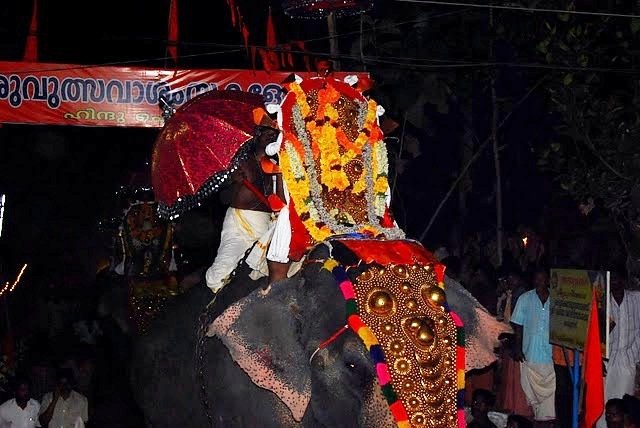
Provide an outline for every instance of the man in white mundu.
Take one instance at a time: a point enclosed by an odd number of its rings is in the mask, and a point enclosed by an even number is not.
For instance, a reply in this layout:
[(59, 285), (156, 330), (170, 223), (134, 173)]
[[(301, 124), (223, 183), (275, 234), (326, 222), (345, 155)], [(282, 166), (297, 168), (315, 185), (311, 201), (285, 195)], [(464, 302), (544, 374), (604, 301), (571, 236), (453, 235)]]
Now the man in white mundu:
[(268, 275), (269, 283), (286, 277), (289, 271), (288, 254), (288, 242), (279, 250), (271, 243), (279, 215), (288, 215), (288, 212), (277, 213), (272, 201), (285, 200), (281, 174), (275, 173), (271, 174), (264, 171), (265, 159), (265, 147), (276, 139), (279, 133), (274, 123), (273, 126), (258, 126), (255, 133), (254, 148), (231, 176), (232, 199), (223, 222), (220, 243), (215, 260), (206, 273), (206, 283), (214, 293), (220, 290), (227, 283), (229, 276), (249, 249), (253, 248), (246, 261), (253, 271), (251, 275), (253, 279)]
[(640, 360), (640, 291), (625, 289), (626, 281), (626, 272), (613, 272), (611, 277), (610, 308), (610, 315), (612, 327), (610, 333), (610, 356), (606, 366), (605, 389), (605, 401), (614, 398), (621, 398), (626, 394), (633, 395), (636, 372), (636, 365)]
[(552, 356), (552, 346), (549, 342), (549, 330), (550, 298), (548, 276), (545, 270), (537, 269), (533, 278), (535, 289), (522, 294), (518, 300), (510, 320), (516, 334), (516, 360), (521, 362), (521, 385), (529, 404), (533, 409), (535, 421), (542, 423), (550, 423), (556, 419), (555, 403), (556, 378)]

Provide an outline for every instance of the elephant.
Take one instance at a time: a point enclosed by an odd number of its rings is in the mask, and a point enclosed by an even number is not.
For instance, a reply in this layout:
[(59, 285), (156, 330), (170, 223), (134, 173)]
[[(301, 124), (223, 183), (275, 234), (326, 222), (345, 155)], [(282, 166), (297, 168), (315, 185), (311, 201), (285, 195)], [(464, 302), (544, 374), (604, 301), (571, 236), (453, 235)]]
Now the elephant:
[[(242, 261), (234, 272), (232, 281), (214, 296), (202, 282), (177, 297), (134, 344), (131, 379), (136, 400), (144, 413), (147, 426), (152, 427), (232, 427), (388, 427), (397, 426), (378, 381), (376, 368), (360, 337), (345, 327), (345, 301), (331, 273), (323, 268), (321, 261), (329, 256), (329, 247), (321, 244), (310, 253), (302, 270), (291, 278), (268, 285), (265, 278), (256, 281), (249, 279), (249, 269)], [(244, 316), (242, 329), (250, 335), (253, 348), (234, 349), (234, 341), (224, 341), (214, 331), (228, 312), (239, 303)], [(470, 295), (458, 290), (449, 305), (470, 306), (463, 313), (472, 329), (471, 336), (481, 336), (487, 321), (473, 306)], [(239, 363), (248, 352), (262, 363), (259, 367)], [(508, 330), (502, 326), (491, 325), (494, 331)], [(494, 339), (480, 342), (497, 343), (497, 333)], [(330, 343), (320, 350), (320, 342)], [(262, 376), (263, 382), (255, 382)]]

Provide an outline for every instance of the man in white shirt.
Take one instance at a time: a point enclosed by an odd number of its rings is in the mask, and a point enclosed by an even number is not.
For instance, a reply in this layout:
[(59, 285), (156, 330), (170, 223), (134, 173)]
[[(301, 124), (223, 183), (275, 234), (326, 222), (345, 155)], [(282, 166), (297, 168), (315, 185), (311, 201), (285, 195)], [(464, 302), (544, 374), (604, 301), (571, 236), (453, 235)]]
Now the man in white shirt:
[(0, 428), (32, 428), (41, 426), (38, 420), (38, 416), (40, 408), (40, 404), (35, 400), (30, 398), (29, 384), (26, 379), (20, 378), (15, 382), (15, 398), (11, 399), (0, 405)]
[(70, 369), (60, 369), (57, 378), (57, 386), (55, 391), (45, 394), (43, 398), (39, 420), (42, 425), (51, 428), (75, 428), (79, 419), (83, 425), (88, 421), (88, 401), (86, 397), (72, 389), (73, 376)]
[(610, 289), (610, 315), (612, 326), (610, 333), (610, 355), (606, 366), (605, 389), (605, 400), (616, 398), (623, 398), (625, 394), (633, 395), (636, 372), (636, 365), (640, 360), (640, 291), (625, 289), (627, 281), (625, 270), (620, 272), (612, 272)]

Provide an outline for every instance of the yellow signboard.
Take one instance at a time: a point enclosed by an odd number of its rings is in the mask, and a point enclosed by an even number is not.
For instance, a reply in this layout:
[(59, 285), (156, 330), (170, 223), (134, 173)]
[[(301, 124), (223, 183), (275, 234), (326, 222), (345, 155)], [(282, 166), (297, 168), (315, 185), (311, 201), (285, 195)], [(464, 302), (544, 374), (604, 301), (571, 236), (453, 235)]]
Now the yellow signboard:
[(595, 288), (600, 326), (600, 335), (603, 357), (608, 358), (609, 310), (608, 306), (609, 286), (609, 272), (603, 271), (576, 270), (566, 269), (552, 269), (550, 273), (550, 290), (551, 296), (550, 331), (549, 335), (551, 343), (573, 349), (584, 350), (593, 289)]

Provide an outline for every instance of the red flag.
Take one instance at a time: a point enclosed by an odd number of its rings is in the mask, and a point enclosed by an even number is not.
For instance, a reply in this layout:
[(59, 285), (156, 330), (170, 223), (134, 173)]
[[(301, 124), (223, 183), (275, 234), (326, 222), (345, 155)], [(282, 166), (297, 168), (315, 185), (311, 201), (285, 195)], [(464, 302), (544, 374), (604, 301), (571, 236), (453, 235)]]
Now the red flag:
[(280, 59), (277, 51), (277, 43), (275, 31), (275, 27), (272, 15), (271, 7), (269, 7), (266, 36), (266, 43), (267, 49), (259, 51), (263, 61), (263, 66), (266, 71), (279, 70), (280, 68)]
[(33, 7), (32, 16), (30, 24), (29, 30), (26, 41), (24, 54), (23, 57), (23, 61), (28, 62), (37, 62), (38, 60), (38, 0), (33, 0)]
[(598, 420), (604, 411), (604, 386), (602, 364), (601, 344), (600, 337), (598, 312), (595, 289), (592, 296), (592, 300), (584, 352), (585, 365), (584, 370), (585, 394), (585, 418), (584, 422), (586, 428), (592, 428)]
[(280, 69), (279, 68), (279, 58), (278, 54), (273, 51), (271, 51), (264, 49), (258, 49), (258, 52), (262, 60), (263, 65), (263, 69), (268, 72)]
[(275, 27), (273, 19), (271, 7), (269, 7), (267, 26), (266, 43), (267, 47), (272, 49), (277, 47), (277, 42), (276, 38)]
[(238, 21), (239, 9), (235, 4), (234, 0), (227, 0), (227, 3), (229, 7), (231, 15), (232, 26), (235, 28), (237, 24)]
[(170, 0), (170, 7), (168, 23), (168, 41), (167, 52), (174, 60), (177, 64), (178, 58), (177, 46), (178, 42), (178, 9), (177, 0)]

